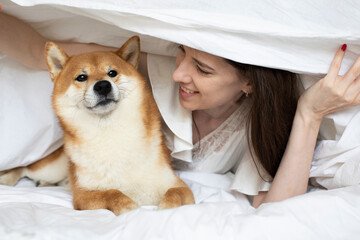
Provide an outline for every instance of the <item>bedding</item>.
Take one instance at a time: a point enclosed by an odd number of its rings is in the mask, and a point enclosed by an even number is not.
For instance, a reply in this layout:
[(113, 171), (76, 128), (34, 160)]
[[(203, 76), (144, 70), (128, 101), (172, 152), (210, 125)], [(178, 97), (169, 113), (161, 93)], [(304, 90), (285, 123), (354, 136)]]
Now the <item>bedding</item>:
[[(308, 189), (310, 193), (281, 202), (265, 204), (257, 209), (252, 208), (244, 195), (229, 190), (233, 178), (232, 174), (223, 175), (185, 172), (179, 172), (180, 177), (186, 181), (194, 192), (197, 204), (172, 210), (158, 211), (151, 205), (117, 217), (107, 210), (85, 211), (73, 211), (71, 201), (71, 196), (67, 190), (61, 187), (35, 188), (32, 182), (24, 179), (15, 187), (0, 186), (0, 239), (233, 239), (237, 238), (263, 239), (357, 239), (360, 233), (360, 119), (359, 106), (326, 116), (321, 127), (311, 173), (311, 181), (318, 188)], [(307, 88), (326, 73), (336, 50), (343, 42), (349, 45), (340, 73), (345, 73), (360, 53), (360, 29), (354, 16), (360, 16), (360, 2), (352, 1), (306, 0), (299, 2), (274, 0), (262, 1), (228, 0), (220, 4), (214, 0), (184, 1), (164, 0), (142, 1), (110, 0), (2, 0), (2, 10), (27, 22), (45, 36), (53, 40), (92, 42), (117, 47), (132, 35), (140, 35), (143, 51), (166, 56), (175, 56), (178, 43), (242, 62), (300, 72), (303, 86)], [(61, 131), (51, 109), (50, 98), (52, 84), (46, 71), (35, 71), (26, 68), (2, 55), (0, 61), (0, 170), (26, 165), (50, 153), (62, 144)]]
[(200, 239), (215, 240), (224, 239), (228, 240), (237, 239), (357, 239), (360, 233), (359, 223), (360, 215), (360, 185), (327, 191), (321, 190), (311, 192), (307, 194), (277, 203), (264, 204), (257, 209), (252, 208), (244, 195), (232, 193), (226, 190), (231, 182), (231, 175), (223, 175), (185, 172), (179, 172), (180, 177), (190, 186), (194, 193), (197, 205), (185, 206), (171, 210), (156, 211), (154, 207), (148, 206), (129, 212), (117, 217), (107, 210), (73, 211), (71, 197), (68, 191), (61, 187), (50, 187), (34, 188), (33, 183), (23, 180), (14, 188), (0, 185), (0, 239), (55, 239), (129, 239), (133, 240), (154, 239)]

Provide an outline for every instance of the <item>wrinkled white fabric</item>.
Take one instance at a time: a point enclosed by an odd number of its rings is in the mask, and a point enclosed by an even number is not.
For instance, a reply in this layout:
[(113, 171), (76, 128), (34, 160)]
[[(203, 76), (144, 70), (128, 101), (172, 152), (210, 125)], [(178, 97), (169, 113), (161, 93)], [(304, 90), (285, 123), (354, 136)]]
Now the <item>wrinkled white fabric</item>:
[(191, 151), (193, 147), (192, 142), (192, 132), (191, 125), (192, 123), (191, 112), (182, 107), (178, 99), (178, 88), (176, 84), (172, 84), (172, 74), (176, 67), (175, 62), (173, 57), (167, 57), (159, 55), (148, 54), (148, 71), (153, 92), (154, 97), (160, 112), (166, 124), (167, 128), (163, 128), (166, 134), (167, 144), (172, 151), (172, 156), (175, 158), (190, 162), (191, 160)]
[(360, 183), (360, 112), (359, 108), (355, 108), (347, 111), (353, 111), (356, 113), (342, 129), (341, 127), (342, 133), (340, 136), (339, 140), (323, 140), (319, 141), (315, 152), (310, 175), (314, 184), (320, 185), (328, 189), (340, 188), (341, 187), (348, 186)]
[(204, 173), (180, 172), (180, 177), (185, 180), (194, 193), (197, 204), (169, 210), (157, 211), (155, 206), (148, 206), (117, 216), (107, 210), (99, 210), (77, 211), (73, 210), (71, 194), (61, 187), (50, 187), (36, 188), (24, 180), (16, 187), (0, 186), (0, 240), (25, 240), (74, 239), (81, 240), (114, 239), (148, 240), (188, 239), (225, 240), (240, 239), (270, 239), (325, 239), (329, 240), (346, 239), (357, 239), (360, 234), (360, 185), (327, 191), (317, 191), (276, 203), (268, 203), (255, 210), (244, 195), (232, 193), (227, 190), (232, 180), (231, 175), (225, 175)]
[[(307, 73), (326, 73), (335, 52), (341, 44), (347, 43), (349, 47), (342, 72), (347, 68), (360, 52), (360, 31), (355, 16), (360, 16), (360, 2), (352, 0), (339, 1), (335, 0), (305, 0), (295, 3), (291, 1), (279, 0), (264, 1), (260, 0), (229, 0), (220, 2), (216, 0), (192, 0), (172, 1), (164, 0), (142, 1), (111, 0), (13, 0), (11, 1), (24, 6), (31, 6), (26, 10), (30, 13), (32, 8), (51, 9), (47, 13), (43, 13), (39, 16), (24, 15), (28, 20), (48, 19), (54, 9), (63, 12), (96, 20), (99, 22), (118, 27), (127, 34), (137, 33), (179, 43), (211, 53), (241, 62)], [(86, 39), (89, 34), (93, 38), (99, 33), (95, 31), (87, 34), (73, 34), (70, 38), (77, 38)], [(109, 40), (111, 35), (120, 33), (109, 32), (104, 38)], [(60, 32), (51, 31), (51, 35), (61, 36)], [(79, 29), (80, 33), (86, 31), (90, 27)], [(50, 16), (59, 20), (60, 15)], [(74, 30), (78, 26), (71, 26)]]
[(0, 160), (0, 171), (6, 169), (27, 165), (51, 153), (62, 145), (62, 132), (51, 106), (51, 94), (53, 85), (50, 79), (48, 71), (36, 71), (28, 69), (11, 59), (4, 57), (0, 59)]

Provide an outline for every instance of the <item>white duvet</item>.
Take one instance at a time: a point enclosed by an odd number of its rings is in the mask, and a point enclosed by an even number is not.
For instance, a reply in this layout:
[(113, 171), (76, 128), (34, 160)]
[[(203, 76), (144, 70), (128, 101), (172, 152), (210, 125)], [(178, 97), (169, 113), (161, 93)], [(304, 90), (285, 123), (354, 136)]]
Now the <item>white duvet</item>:
[(196, 205), (185, 206), (172, 210), (156, 211), (154, 206), (145, 207), (117, 216), (107, 210), (73, 211), (71, 194), (62, 187), (53, 187), (35, 188), (29, 181), (23, 181), (15, 188), (0, 185), (0, 239), (84, 239), (88, 240), (97, 239), (127, 239), (131, 240), (158, 239), (204, 239), (209, 240), (234, 239), (357, 239), (360, 235), (360, 185), (329, 191), (316, 191), (278, 203), (263, 204), (259, 209), (252, 208), (244, 195), (232, 193), (225, 190), (229, 187), (231, 176), (211, 174), (191, 173), (181, 173), (180, 175), (189, 184), (195, 195)]
[[(0, 239), (258, 239), (360, 239), (360, 108), (356, 107), (325, 117), (320, 132), (321, 140), (317, 146), (311, 172), (312, 181), (332, 190), (315, 190), (307, 194), (277, 203), (264, 204), (258, 209), (251, 208), (247, 198), (240, 194), (228, 191), (232, 176), (211, 174), (181, 172), (180, 176), (189, 184), (195, 195), (197, 205), (181, 207), (173, 210), (156, 211), (154, 206), (144, 207), (117, 217), (107, 210), (85, 211), (73, 211), (70, 192), (60, 187), (35, 188), (29, 180), (23, 180), (15, 187), (0, 186)], [(318, 0), (289, 1), (231, 0), (224, 1), (208, 0), (155, 0), (151, 1), (103, 0), (2, 0), (2, 11), (16, 16), (28, 22), (42, 34), (51, 39), (92, 42), (118, 47), (129, 37), (136, 34), (141, 36), (142, 50), (163, 55), (175, 55), (176, 47), (172, 42), (180, 43), (242, 62), (289, 70), (303, 74), (302, 81), (305, 89), (320, 77), (313, 75), (326, 73), (336, 49), (344, 43), (349, 45), (340, 73), (345, 73), (360, 52), (360, 30), (358, 17), (360, 13), (360, 1)], [(0, 61), (0, 170), (28, 164), (48, 154), (61, 145), (61, 132), (50, 106), (50, 94), (52, 86), (47, 72), (29, 70), (3, 56)]]

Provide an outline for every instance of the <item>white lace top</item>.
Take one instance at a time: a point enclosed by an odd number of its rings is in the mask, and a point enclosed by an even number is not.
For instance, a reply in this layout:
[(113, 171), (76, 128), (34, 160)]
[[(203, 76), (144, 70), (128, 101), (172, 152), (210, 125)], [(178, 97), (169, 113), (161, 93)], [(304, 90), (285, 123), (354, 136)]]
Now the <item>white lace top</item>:
[[(244, 126), (245, 122), (243, 116), (245, 109), (243, 104), (228, 118), (216, 129), (200, 140), (200, 141), (193, 145), (192, 154), (192, 162), (186, 162), (182, 160), (174, 159), (173, 162), (174, 169), (185, 170), (202, 171), (220, 173), (225, 173), (233, 168), (238, 161), (236, 154), (230, 161), (218, 161), (219, 157), (219, 153), (223, 155), (224, 153), (224, 149), (227, 148), (227, 144), (234, 144), (234, 137), (239, 137), (239, 143), (245, 140), (243, 132), (244, 132)], [(228, 150), (227, 153), (231, 153)]]
[(216, 129), (194, 145), (192, 143), (192, 121), (191, 112), (181, 107), (178, 98), (178, 86), (171, 80), (172, 74), (176, 67), (174, 58), (148, 54), (148, 67), (149, 75), (155, 99), (164, 120), (164, 131), (168, 146), (172, 152), (173, 162), (174, 168), (179, 170), (196, 171), (225, 174), (231, 171), (235, 173), (231, 189), (241, 192), (248, 195), (257, 195), (259, 191), (266, 191), (270, 188), (270, 183), (263, 180), (259, 175), (259, 171), (265, 179), (269, 179), (268, 176), (260, 166), (258, 170), (253, 161), (249, 150), (245, 133), (245, 118), (248, 108), (248, 104), (246, 100), (241, 105), (233, 114)]

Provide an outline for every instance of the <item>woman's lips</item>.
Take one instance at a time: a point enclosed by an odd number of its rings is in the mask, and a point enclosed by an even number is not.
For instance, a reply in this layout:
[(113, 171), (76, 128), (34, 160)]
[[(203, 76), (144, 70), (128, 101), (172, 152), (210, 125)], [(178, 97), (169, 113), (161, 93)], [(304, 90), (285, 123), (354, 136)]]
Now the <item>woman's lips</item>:
[(199, 93), (198, 91), (194, 91), (186, 88), (182, 86), (180, 86), (179, 89), (179, 93), (182, 97), (186, 98), (191, 97)]

